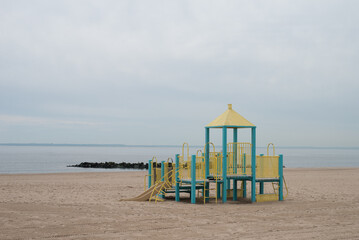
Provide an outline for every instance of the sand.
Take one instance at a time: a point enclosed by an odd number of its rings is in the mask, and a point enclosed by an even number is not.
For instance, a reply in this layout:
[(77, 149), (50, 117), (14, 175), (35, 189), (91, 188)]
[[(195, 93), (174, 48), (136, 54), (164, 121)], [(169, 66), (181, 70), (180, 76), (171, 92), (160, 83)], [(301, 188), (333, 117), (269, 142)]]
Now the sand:
[(284, 202), (248, 203), (229, 202), (225, 204), (189, 204), (187, 200), (179, 203), (169, 200), (160, 203), (148, 202), (120, 202), (122, 198), (134, 197), (142, 192), (145, 172), (138, 171), (114, 173), (78, 173), (56, 174), (0, 175), (0, 239), (359, 239), (359, 168), (340, 169), (285, 169), (284, 173), (289, 187), (289, 195)]

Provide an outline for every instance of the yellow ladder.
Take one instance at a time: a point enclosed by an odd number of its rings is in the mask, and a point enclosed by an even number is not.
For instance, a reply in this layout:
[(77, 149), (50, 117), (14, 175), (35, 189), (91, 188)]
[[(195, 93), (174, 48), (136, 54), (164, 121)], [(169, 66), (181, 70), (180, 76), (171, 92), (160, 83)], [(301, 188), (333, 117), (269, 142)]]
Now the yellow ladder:
[[(208, 191), (208, 197), (206, 197), (204, 193), (203, 197), (204, 195), (204, 204), (206, 203), (206, 199), (215, 199), (216, 205), (218, 202), (217, 193), (218, 183), (217, 185), (218, 181), (218, 178), (215, 178), (215, 181), (212, 183), (215, 183), (215, 188), (210, 188), (211, 182), (211, 181), (208, 182), (209, 188), (207, 189), (205, 189), (205, 183), (204, 186), (204, 192)], [(214, 196), (210, 196), (210, 190), (215, 190), (215, 194)]]
[[(279, 183), (277, 182), (273, 182), (272, 185), (273, 189), (275, 194), (279, 194)], [(287, 197), (289, 193), (285, 178), (284, 177), (283, 175), (283, 181), (284, 185), (285, 189), (284, 187), (286, 193), (283, 195), (283, 199), (287, 199), (285, 198)]]
[[(279, 194), (279, 183), (277, 182), (273, 182), (272, 185), (273, 189), (275, 194)], [(275, 155), (275, 147), (273, 143), (269, 143), (267, 146), (267, 156), (269, 156), (269, 147), (272, 146), (273, 154), (274, 157)], [(286, 193), (287, 194), (283, 195), (283, 199), (285, 199), (288, 195), (288, 189), (285, 178), (284, 177), (283, 175), (283, 182), (285, 187)]]

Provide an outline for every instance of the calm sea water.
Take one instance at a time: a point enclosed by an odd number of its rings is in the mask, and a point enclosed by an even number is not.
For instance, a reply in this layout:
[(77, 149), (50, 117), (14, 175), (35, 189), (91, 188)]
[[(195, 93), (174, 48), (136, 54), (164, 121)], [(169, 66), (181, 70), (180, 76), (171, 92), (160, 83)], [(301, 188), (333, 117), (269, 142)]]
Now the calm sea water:
[[(0, 173), (45, 173), (68, 172), (94, 172), (125, 171), (120, 169), (92, 169), (70, 168), (66, 166), (76, 164), (83, 162), (103, 162), (107, 161), (120, 162), (146, 162), (155, 155), (159, 161), (166, 160), (170, 157), (174, 158), (175, 154), (183, 152), (181, 147), (105, 147), (65, 146), (0, 146)], [(300, 167), (359, 167), (359, 149), (340, 149), (332, 148), (328, 149), (312, 148), (281, 148), (277, 147), (275, 153), (284, 155), (284, 165), (289, 168)], [(257, 154), (266, 153), (266, 148), (257, 148)], [(190, 148), (190, 154), (195, 154), (198, 148)]]

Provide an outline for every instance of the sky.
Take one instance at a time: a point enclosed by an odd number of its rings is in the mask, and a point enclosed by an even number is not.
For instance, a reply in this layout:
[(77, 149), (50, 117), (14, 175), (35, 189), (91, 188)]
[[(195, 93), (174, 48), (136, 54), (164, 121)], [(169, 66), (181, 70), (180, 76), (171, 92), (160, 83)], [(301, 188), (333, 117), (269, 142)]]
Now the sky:
[[(261, 147), (272, 141), (276, 146), (303, 146), (354, 147), (359, 146), (359, 17), (359, 1), (335, 0), (267, 1), (183, 1), (89, 1), (36, 1), (0, 0), (0, 143), (42, 143), (180, 145), (184, 142), (194, 145), (204, 145), (204, 127), (227, 109), (227, 104), (233, 104), (233, 109), (257, 126), (257, 142)], [(211, 140), (220, 145), (221, 130), (212, 130)], [(248, 141), (249, 129), (239, 130), (239, 141)]]

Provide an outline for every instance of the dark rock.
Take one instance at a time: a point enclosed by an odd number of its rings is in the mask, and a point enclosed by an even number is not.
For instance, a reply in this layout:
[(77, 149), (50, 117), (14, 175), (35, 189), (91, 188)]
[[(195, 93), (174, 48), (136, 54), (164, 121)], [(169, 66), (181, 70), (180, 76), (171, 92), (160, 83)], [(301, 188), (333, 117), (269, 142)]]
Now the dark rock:
[(72, 167), (89, 168), (101, 168), (110, 169), (114, 168), (133, 169), (148, 169), (148, 163), (138, 162), (140, 163), (131, 163), (123, 162), (119, 163), (111, 162), (81, 162), (80, 164), (70, 165), (66, 166), (68, 167)]

